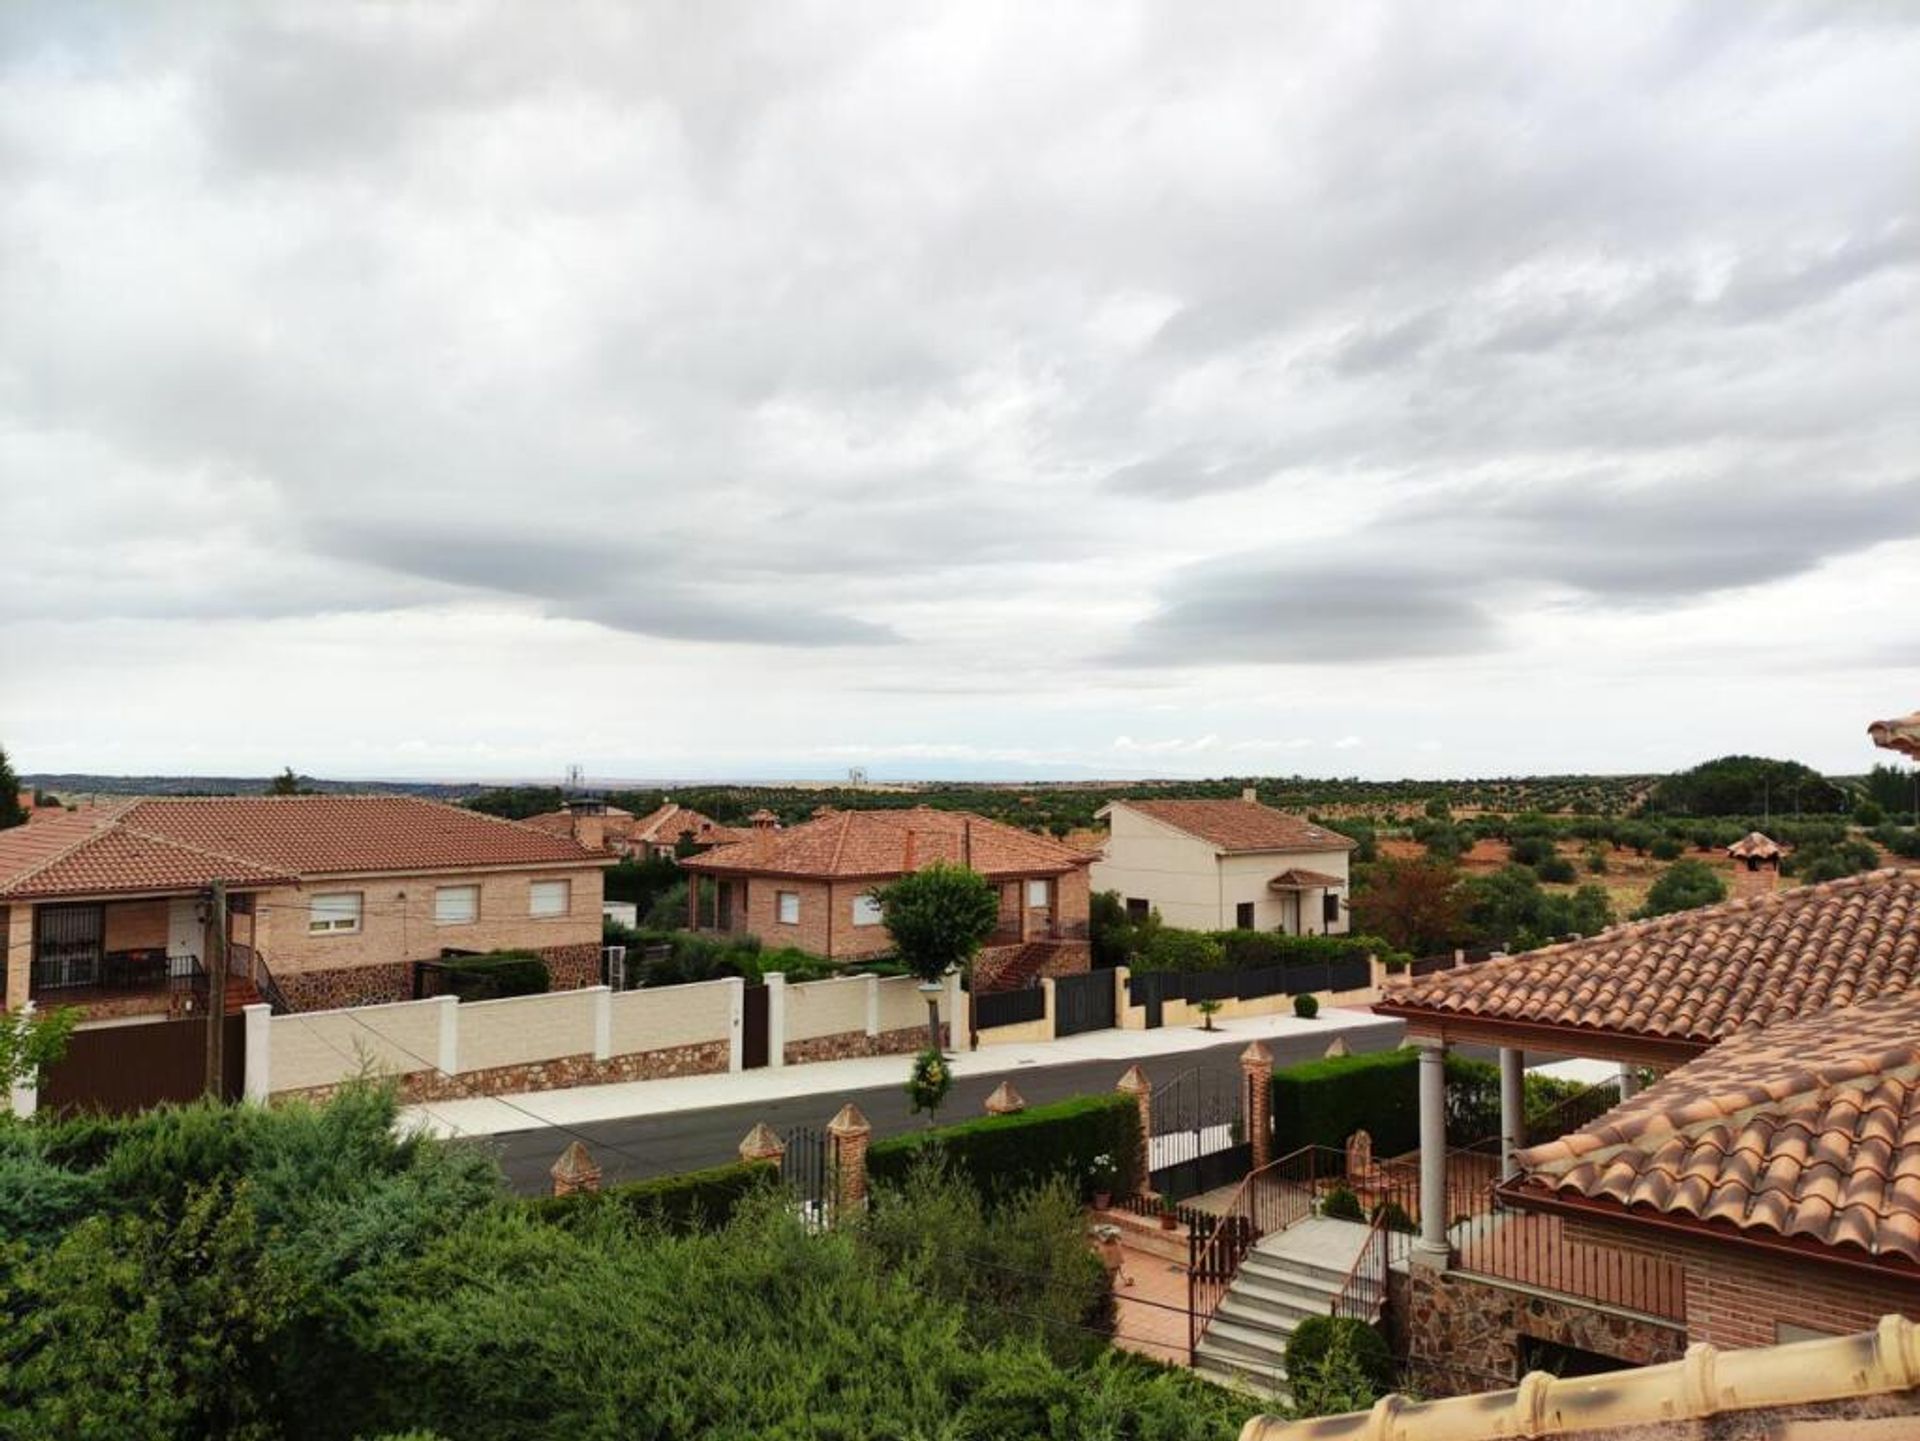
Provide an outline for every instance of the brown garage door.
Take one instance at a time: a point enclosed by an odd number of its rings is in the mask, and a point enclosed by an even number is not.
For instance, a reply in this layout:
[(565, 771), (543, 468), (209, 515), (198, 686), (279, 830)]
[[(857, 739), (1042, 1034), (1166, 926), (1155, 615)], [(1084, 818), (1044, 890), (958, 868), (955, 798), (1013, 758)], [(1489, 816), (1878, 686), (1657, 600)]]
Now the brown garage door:
[[(129, 1113), (169, 1101), (191, 1101), (204, 1091), (207, 1024), (203, 1018), (99, 1027), (72, 1033), (64, 1057), (41, 1078), (40, 1105), (44, 1110)], [(241, 1096), (244, 1077), (244, 1016), (236, 1014), (224, 1018), (223, 1057), (223, 1097), (231, 1101)]]

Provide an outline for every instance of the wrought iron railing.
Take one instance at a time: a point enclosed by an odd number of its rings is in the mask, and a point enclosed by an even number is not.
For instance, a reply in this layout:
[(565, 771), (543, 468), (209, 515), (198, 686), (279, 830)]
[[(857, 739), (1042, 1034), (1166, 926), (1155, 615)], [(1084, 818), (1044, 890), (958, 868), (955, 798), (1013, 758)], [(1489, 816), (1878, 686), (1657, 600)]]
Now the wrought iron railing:
[(1569, 1237), (1559, 1216), (1514, 1207), (1494, 1193), (1487, 1208), (1454, 1224), (1448, 1235), (1460, 1273), (1484, 1276), (1673, 1321), (1686, 1320), (1684, 1268), (1660, 1257)]
[(1370, 1324), (1378, 1318), (1387, 1303), (1390, 1269), (1397, 1232), (1389, 1224), (1389, 1218), (1383, 1213), (1375, 1213), (1363, 1246), (1330, 1306), (1331, 1315), (1351, 1318)]
[(1298, 1223), (1313, 1214), (1314, 1200), (1323, 1183), (1340, 1176), (1343, 1158), (1333, 1149), (1309, 1145), (1252, 1171), (1240, 1184), (1210, 1229), (1190, 1231), (1188, 1277), (1189, 1352), (1194, 1353), (1247, 1255), (1260, 1238)]

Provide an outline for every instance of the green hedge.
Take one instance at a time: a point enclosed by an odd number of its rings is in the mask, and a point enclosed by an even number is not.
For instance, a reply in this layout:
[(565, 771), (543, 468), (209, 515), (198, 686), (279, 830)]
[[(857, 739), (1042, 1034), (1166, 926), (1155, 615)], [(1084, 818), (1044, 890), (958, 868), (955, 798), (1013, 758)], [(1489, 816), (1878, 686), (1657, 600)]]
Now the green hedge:
[(1403, 1049), (1310, 1061), (1275, 1071), (1271, 1094), (1277, 1156), (1312, 1144), (1342, 1149), (1349, 1135), (1364, 1128), (1372, 1136), (1376, 1155), (1384, 1157), (1404, 1152), (1418, 1145), (1417, 1050)]
[(464, 1001), (477, 1001), (546, 993), (550, 986), (549, 972), (544, 960), (530, 951), (499, 951), (480, 955), (446, 958), (436, 963), (441, 969), (443, 993), (453, 995)]
[(966, 1177), (984, 1194), (1025, 1189), (1062, 1173), (1082, 1187), (1096, 1157), (1111, 1156), (1125, 1191), (1138, 1182), (1141, 1161), (1138, 1106), (1131, 1096), (1116, 1094), (1080, 1097), (1004, 1116), (990, 1116), (891, 1138), (872, 1144), (868, 1157), (870, 1178), (879, 1182), (903, 1179), (918, 1157), (931, 1154), (941, 1156), (956, 1174)]
[(716, 1229), (727, 1222), (742, 1199), (759, 1190), (779, 1183), (779, 1168), (770, 1161), (743, 1162), (616, 1185), (599, 1192), (579, 1192), (569, 1196), (535, 1198), (527, 1203), (539, 1218), (561, 1224), (576, 1224), (584, 1218), (617, 1208), (635, 1218), (660, 1224), (674, 1230)]

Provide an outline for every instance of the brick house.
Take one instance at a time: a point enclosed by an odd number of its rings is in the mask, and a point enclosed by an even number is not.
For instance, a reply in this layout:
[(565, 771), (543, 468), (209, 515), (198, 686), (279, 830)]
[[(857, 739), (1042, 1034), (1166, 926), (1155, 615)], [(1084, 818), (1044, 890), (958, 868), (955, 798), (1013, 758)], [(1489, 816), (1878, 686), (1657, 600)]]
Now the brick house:
[(892, 945), (870, 893), (878, 886), (938, 860), (966, 864), (993, 882), (1000, 897), (1000, 924), (975, 963), (975, 989), (989, 990), (1039, 974), (1060, 975), (1088, 970), (1089, 856), (1059, 842), (969, 813), (926, 808), (831, 811), (784, 830), (763, 812), (746, 840), (683, 860), (683, 868), (706, 881), (711, 907), (698, 910), (700, 893), (689, 888), (689, 926), (723, 934), (752, 934), (768, 946), (792, 946), (829, 959), (851, 960), (886, 953)]
[(216, 878), (229, 888), (233, 973), (297, 1010), (409, 999), (416, 963), (449, 953), (528, 948), (546, 959), (556, 990), (598, 982), (603, 852), (538, 829), (414, 797), (327, 796), (148, 799), (59, 815), (0, 833), (0, 922), (8, 941), (4, 1002), (13, 1010), (26, 1001), (79, 1004), (93, 1017), (169, 1013), (204, 980), (207, 943), (203, 897)]
[(646, 815), (637, 817), (631, 812), (598, 800), (583, 799), (568, 802), (561, 810), (531, 816), (524, 823), (556, 835), (573, 837), (592, 847), (602, 847), (620, 857), (674, 857), (683, 838), (689, 838), (699, 850), (747, 839), (748, 832), (721, 824), (694, 809), (668, 801)]
[[(1544, 1358), (1578, 1369), (1673, 1360), (1692, 1342), (1745, 1346), (1862, 1329), (1889, 1312), (1920, 1318), (1920, 935), (1920, 874), (1885, 870), (1686, 911), (1423, 980), (1389, 995), (1375, 1010), (1403, 1019), (1421, 1052), (1419, 1185), (1408, 1197), (1419, 1224), (1392, 1316), (1418, 1385), (1439, 1395), (1511, 1381)], [(1526, 1137), (1521, 1101), (1526, 1048), (1621, 1062), (1623, 1102), (1565, 1137)], [(1490, 1190), (1463, 1186), (1466, 1158), (1446, 1151), (1446, 1051), (1459, 1043), (1499, 1047), (1502, 1076), (1497, 1181)], [(1662, 1078), (1639, 1092), (1634, 1079), (1648, 1067)]]
[(1111, 802), (1097, 813), (1109, 825), (1109, 837), (1090, 874), (1095, 890), (1118, 892), (1131, 915), (1142, 917), (1156, 910), (1167, 925), (1194, 930), (1254, 929), (1292, 934), (1342, 934), (1348, 930), (1349, 855), (1357, 843), (1329, 829), (1259, 803), (1250, 787), (1239, 800), (1131, 800)]

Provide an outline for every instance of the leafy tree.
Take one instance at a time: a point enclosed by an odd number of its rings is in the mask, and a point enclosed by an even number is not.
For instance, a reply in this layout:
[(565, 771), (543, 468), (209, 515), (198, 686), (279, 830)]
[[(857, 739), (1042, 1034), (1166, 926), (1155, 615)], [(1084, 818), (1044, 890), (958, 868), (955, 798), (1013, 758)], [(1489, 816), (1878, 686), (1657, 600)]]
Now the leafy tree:
[(1564, 884), (1573, 882), (1576, 876), (1575, 868), (1572, 862), (1556, 853), (1545, 858), (1533, 867), (1538, 878), (1543, 882)]
[(1396, 948), (1421, 956), (1452, 948), (1464, 938), (1465, 922), (1461, 900), (1456, 888), (1457, 874), (1451, 866), (1430, 859), (1414, 860), (1387, 859), (1359, 869), (1352, 904), (1355, 927), (1365, 933), (1380, 936)]
[[(875, 890), (882, 918), (902, 962), (925, 984), (938, 983), (952, 970), (965, 970), (998, 921), (999, 898), (991, 882), (967, 866), (937, 861)], [(930, 1049), (939, 1051), (938, 994), (928, 993)]]
[(1877, 868), (1881, 858), (1876, 847), (1868, 841), (1849, 838), (1833, 842), (1806, 845), (1789, 854), (1782, 863), (1782, 871), (1810, 884), (1833, 880)]
[(57, 1062), (64, 1054), (68, 1040), (81, 1013), (77, 1009), (63, 1007), (29, 1014), (23, 1011), (0, 1012), (0, 1092), (38, 1076), (42, 1069)]
[(1141, 948), (1133, 959), (1134, 967), (1142, 973), (1153, 971), (1190, 972), (1222, 969), (1225, 963), (1225, 952), (1220, 942), (1208, 933), (1169, 927), (1155, 927), (1147, 935)]
[(1585, 853), (1585, 868), (1592, 874), (1606, 874), (1609, 869), (1609, 849), (1604, 843), (1597, 841), (1588, 847)]
[(1654, 859), (1666, 862), (1677, 860), (1684, 852), (1684, 846), (1681, 840), (1669, 834), (1660, 836), (1653, 841), (1650, 847), (1650, 854)]
[(1672, 862), (1655, 880), (1637, 917), (1645, 919), (1717, 903), (1727, 898), (1727, 886), (1721, 875), (1704, 862), (1689, 857)]
[(1874, 801), (1868, 800), (1856, 807), (1853, 818), (1856, 824), (1869, 829), (1881, 825), (1885, 820), (1885, 813), (1882, 807)]
[(1411, 836), (1423, 846), (1430, 858), (1445, 860), (1458, 859), (1468, 848), (1469, 838), (1450, 822), (1433, 820), (1420, 820), (1411, 827)]
[(1744, 755), (1732, 755), (1711, 760), (1663, 780), (1653, 789), (1648, 808), (1665, 813), (1710, 816), (1743, 816), (1808, 812), (1824, 814), (1841, 813), (1851, 808), (1848, 793), (1803, 763)]
[(1864, 788), (1868, 800), (1890, 814), (1912, 813), (1920, 806), (1920, 769), (1877, 763), (1864, 779)]
[(3, 748), (0, 748), (0, 830), (27, 823), (28, 815), (19, 798), (20, 788), (19, 783)]
[(1094, 892), (1090, 899), (1089, 934), (1093, 965), (1098, 968), (1111, 968), (1126, 964), (1132, 947), (1134, 927), (1127, 914), (1123, 899), (1117, 890)]
[(306, 794), (311, 793), (310, 789), (302, 786), (300, 778), (290, 766), (271, 780), (268, 789), (269, 794), (283, 796)]

